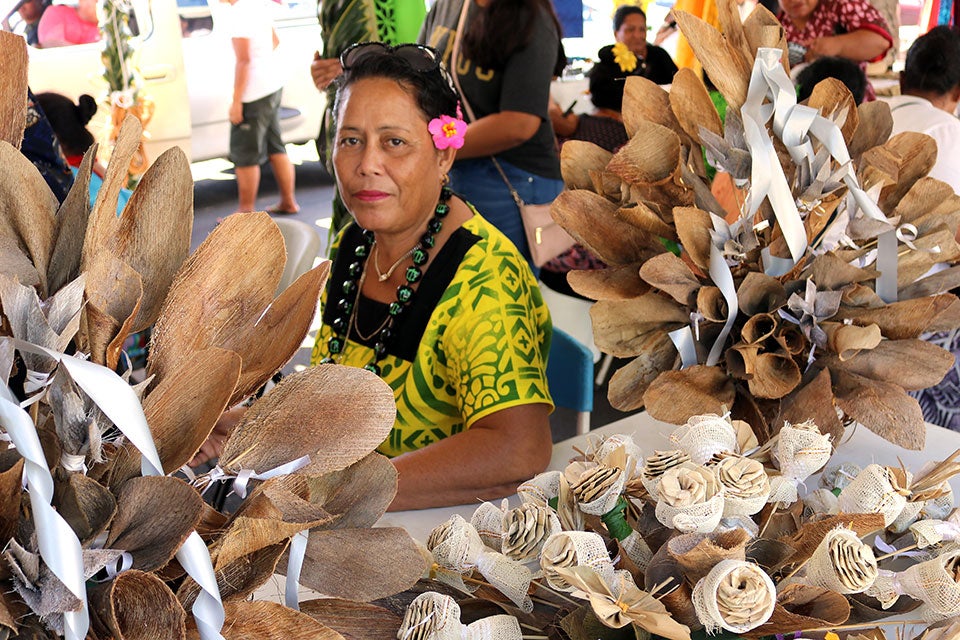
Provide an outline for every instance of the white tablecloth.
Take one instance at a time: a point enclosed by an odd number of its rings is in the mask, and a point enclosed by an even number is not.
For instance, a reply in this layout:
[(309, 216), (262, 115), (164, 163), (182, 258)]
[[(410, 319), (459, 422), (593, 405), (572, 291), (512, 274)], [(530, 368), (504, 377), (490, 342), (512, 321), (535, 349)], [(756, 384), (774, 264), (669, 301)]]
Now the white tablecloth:
[[(953, 432), (934, 425), (928, 425), (926, 445), (922, 451), (909, 451), (896, 446), (877, 436), (862, 426), (849, 429), (837, 449), (830, 464), (848, 461), (864, 466), (872, 462), (895, 467), (901, 459), (906, 468), (915, 472), (928, 460), (942, 460), (960, 448), (960, 432)], [(549, 469), (561, 471), (575, 454), (575, 449), (585, 449), (588, 438), (621, 433), (631, 435), (646, 455), (656, 450), (674, 449), (667, 437), (677, 426), (658, 421), (643, 412), (629, 416), (583, 435), (557, 443), (554, 447)], [(460, 506), (391, 513), (384, 514), (377, 526), (400, 526), (406, 528), (415, 540), (425, 541), (431, 530), (456, 513), (469, 520), (478, 503)], [(954, 478), (952, 484), (955, 494), (960, 495), (960, 478)], [(515, 495), (510, 498), (511, 505), (519, 504)], [(812, 482), (810, 488), (816, 488)]]

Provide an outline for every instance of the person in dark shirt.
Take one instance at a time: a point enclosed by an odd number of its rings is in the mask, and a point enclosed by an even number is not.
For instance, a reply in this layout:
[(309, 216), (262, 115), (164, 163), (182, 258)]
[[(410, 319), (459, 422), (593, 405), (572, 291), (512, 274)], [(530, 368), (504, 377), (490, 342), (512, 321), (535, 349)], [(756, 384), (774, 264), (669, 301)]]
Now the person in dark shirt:
[(613, 29), (616, 41), (625, 45), (636, 56), (639, 74), (657, 84), (672, 84), (673, 76), (678, 70), (676, 65), (668, 53), (662, 48), (647, 42), (647, 26), (646, 15), (640, 7), (631, 5), (625, 5), (619, 7), (614, 14), (613, 21)]

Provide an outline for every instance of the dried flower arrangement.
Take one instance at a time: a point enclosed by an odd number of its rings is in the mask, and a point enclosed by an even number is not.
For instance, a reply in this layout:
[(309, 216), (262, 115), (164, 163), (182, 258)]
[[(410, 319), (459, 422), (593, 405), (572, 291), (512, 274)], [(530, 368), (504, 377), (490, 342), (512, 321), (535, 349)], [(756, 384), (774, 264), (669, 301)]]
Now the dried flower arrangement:
[[(481, 504), (468, 522), (457, 514), (434, 530), (426, 541), (434, 580), (462, 591), (479, 591), (484, 602), (435, 587), (417, 597), (407, 608), (397, 638), (546, 638), (581, 640), (657, 637), (681, 640), (724, 633), (725, 638), (787, 637), (848, 639), (885, 637), (882, 628), (920, 627), (922, 640), (956, 637), (960, 612), (960, 512), (954, 511), (950, 478), (960, 473), (959, 450), (944, 461), (932, 461), (915, 475), (903, 467), (830, 465), (833, 448), (814, 423), (786, 424), (766, 445), (760, 446), (748, 426), (724, 416), (700, 414), (670, 434), (674, 450), (643, 452), (629, 435), (588, 436), (588, 447), (562, 471), (548, 471), (519, 486), (519, 506)], [(820, 485), (801, 498), (797, 486)]]
[[(678, 425), (694, 414), (723, 412), (725, 407), (749, 423), (762, 443), (773, 437), (784, 422), (814, 421), (834, 438), (853, 421), (906, 448), (922, 449), (925, 427), (919, 405), (904, 392), (938, 384), (952, 363), (952, 355), (920, 338), (923, 333), (960, 326), (960, 304), (948, 291), (960, 282), (957, 266), (926, 275), (931, 267), (951, 265), (960, 255), (955, 235), (960, 219), (960, 199), (948, 185), (926, 176), (938, 152), (933, 140), (921, 134), (905, 133), (890, 137), (892, 119), (882, 101), (856, 106), (845, 86), (832, 79), (818, 84), (807, 105), (798, 105), (788, 71), (782, 31), (774, 16), (760, 6), (741, 24), (734, 2), (719, 2), (722, 33), (691, 15), (678, 12), (677, 21), (728, 106), (722, 123), (704, 84), (689, 70), (679, 71), (669, 92), (642, 78), (627, 78), (622, 113), (630, 141), (614, 155), (587, 142), (571, 141), (562, 147), (562, 167), (567, 187), (554, 204), (553, 217), (610, 268), (569, 273), (572, 288), (596, 302), (591, 309), (595, 341), (601, 351), (633, 360), (614, 374), (608, 391), (612, 405), (627, 411), (643, 406), (655, 418)], [(709, 189), (704, 157), (741, 187), (740, 211), (725, 212)]]

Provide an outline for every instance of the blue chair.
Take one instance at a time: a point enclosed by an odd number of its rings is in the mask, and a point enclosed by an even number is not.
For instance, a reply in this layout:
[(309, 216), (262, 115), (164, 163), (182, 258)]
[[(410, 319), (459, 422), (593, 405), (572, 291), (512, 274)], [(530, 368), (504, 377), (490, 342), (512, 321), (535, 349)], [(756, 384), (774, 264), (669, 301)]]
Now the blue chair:
[(577, 420), (577, 434), (586, 434), (590, 428), (590, 413), (593, 408), (593, 387), (594, 358), (591, 350), (567, 333), (554, 327), (547, 368), (547, 378), (550, 393), (556, 406), (572, 409), (579, 412)]

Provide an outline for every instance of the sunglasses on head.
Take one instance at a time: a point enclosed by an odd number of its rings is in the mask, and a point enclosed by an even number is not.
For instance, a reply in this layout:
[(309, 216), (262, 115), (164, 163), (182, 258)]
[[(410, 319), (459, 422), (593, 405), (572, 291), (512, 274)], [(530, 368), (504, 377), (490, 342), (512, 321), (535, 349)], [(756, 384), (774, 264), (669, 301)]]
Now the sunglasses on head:
[(356, 43), (344, 50), (340, 57), (341, 65), (344, 71), (348, 71), (363, 60), (380, 56), (396, 56), (403, 60), (414, 70), (420, 72), (432, 72), (439, 68), (440, 62), (438, 53), (432, 48), (416, 44), (403, 44), (395, 46), (390, 46), (380, 42)]

